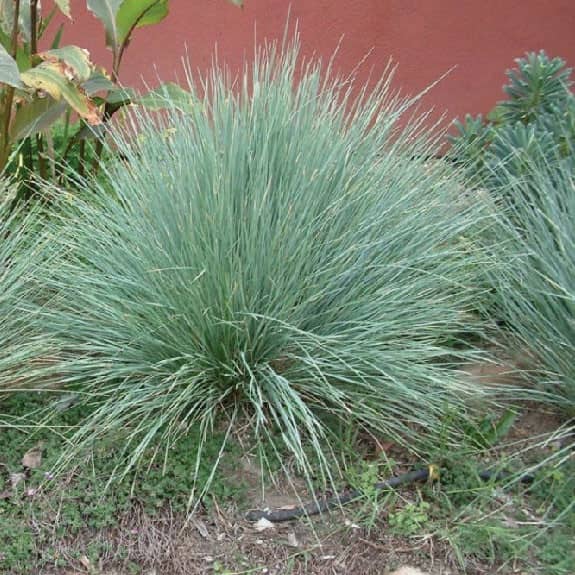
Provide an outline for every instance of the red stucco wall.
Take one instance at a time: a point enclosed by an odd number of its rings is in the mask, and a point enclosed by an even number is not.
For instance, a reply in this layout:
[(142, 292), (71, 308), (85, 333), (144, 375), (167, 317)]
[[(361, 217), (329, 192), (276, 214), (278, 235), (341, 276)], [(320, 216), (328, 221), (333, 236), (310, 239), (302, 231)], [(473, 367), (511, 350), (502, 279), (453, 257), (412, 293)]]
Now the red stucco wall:
[[(242, 11), (225, 0), (170, 0), (170, 16), (158, 26), (137, 30), (124, 62), (120, 77), (125, 83), (136, 84), (142, 76), (154, 82), (154, 64), (163, 80), (172, 80), (176, 71), (182, 72), (180, 61), (187, 45), (192, 66), (204, 69), (209, 65), (216, 42), (220, 60), (237, 68), (244, 57), (252, 54), (255, 34), (260, 39), (281, 37), (290, 4), (292, 18), (298, 20), (304, 52), (330, 56), (343, 35), (343, 42), (337, 61), (339, 69), (349, 71), (371, 50), (363, 69), (365, 78), (371, 69), (374, 75), (381, 74), (390, 56), (400, 64), (396, 83), (410, 92), (421, 90), (454, 66), (455, 70), (427, 96), (427, 104), (453, 117), (468, 112), (487, 111), (500, 96), (505, 69), (511, 66), (514, 58), (528, 51), (544, 49), (551, 55), (559, 55), (575, 66), (575, 0), (246, 0)], [(85, 11), (85, 0), (72, 0), (76, 23), (67, 26), (63, 41), (88, 48), (96, 62), (109, 64), (109, 56), (103, 48), (103, 33), (98, 21)]]

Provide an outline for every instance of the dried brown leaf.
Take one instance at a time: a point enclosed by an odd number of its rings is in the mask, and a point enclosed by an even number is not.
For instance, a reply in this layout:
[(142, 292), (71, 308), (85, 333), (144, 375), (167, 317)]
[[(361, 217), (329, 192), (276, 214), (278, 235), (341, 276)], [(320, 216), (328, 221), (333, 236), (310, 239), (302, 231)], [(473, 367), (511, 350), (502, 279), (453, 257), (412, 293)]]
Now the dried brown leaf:
[(44, 445), (42, 441), (35, 446), (29, 450), (25, 453), (22, 459), (22, 466), (27, 469), (35, 469), (41, 466), (42, 462), (42, 456)]
[(17, 473), (10, 473), (10, 482), (13, 490), (14, 489), (15, 489), (20, 482), (24, 480), (26, 476), (25, 475), (24, 473), (19, 472)]

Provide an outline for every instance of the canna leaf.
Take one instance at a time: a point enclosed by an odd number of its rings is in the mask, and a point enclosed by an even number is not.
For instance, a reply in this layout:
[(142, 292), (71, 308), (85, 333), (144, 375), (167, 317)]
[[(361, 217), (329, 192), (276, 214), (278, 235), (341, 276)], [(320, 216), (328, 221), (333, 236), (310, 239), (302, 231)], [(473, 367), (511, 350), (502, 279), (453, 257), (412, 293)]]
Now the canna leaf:
[[(20, 0), (19, 13), (19, 32), (22, 38), (26, 43), (30, 42), (31, 9), (30, 0)], [(0, 27), (5, 34), (11, 37), (14, 19), (14, 0), (0, 0)]]
[(106, 45), (111, 48), (115, 54), (119, 46), (116, 21), (116, 17), (121, 4), (122, 4), (122, 0), (87, 0), (87, 8), (102, 22), (106, 33)]
[(118, 36), (118, 43), (120, 46), (126, 43), (129, 39), (131, 32), (136, 28), (152, 25), (161, 22), (168, 14), (168, 0), (124, 0), (119, 9), (116, 18), (116, 24)]
[(51, 126), (60, 116), (66, 110), (66, 103), (63, 101), (57, 101), (49, 96), (42, 98), (35, 98), (31, 101), (23, 104), (17, 109), (14, 119), (11, 125), (11, 140), (14, 141), (24, 138), (44, 130)]
[(12, 57), (0, 43), (0, 84), (6, 84), (10, 86), (18, 88), (22, 86), (21, 78), (16, 61)]
[(70, 80), (84, 82), (90, 78), (92, 71), (92, 65), (89, 59), (89, 52), (76, 46), (66, 46), (66, 47), (49, 50), (38, 55), (45, 61), (59, 66), (63, 74)]
[[(31, 24), (32, 20), (31, 15), (31, 4), (30, 0), (20, 0), (20, 10), (19, 25), (20, 33), (25, 41), (26, 43), (30, 43), (31, 37)], [(39, 5), (36, 6), (37, 16), (37, 22), (40, 14), (40, 9)]]
[(44, 63), (25, 72), (21, 76), (22, 81), (30, 88), (45, 92), (58, 101), (64, 99), (88, 124), (97, 124), (101, 122), (96, 105), (88, 98), (82, 88), (74, 84), (62, 71), (61, 66), (53, 63)]
[(14, 11), (14, 5), (12, 0), (0, 0), (0, 27), (4, 34), (10, 37), (12, 31), (12, 27)]
[(97, 71), (92, 73), (92, 74), (87, 80), (82, 83), (82, 87), (87, 94), (87, 95), (92, 96), (100, 92), (108, 91), (116, 89), (117, 87), (105, 74), (100, 71)]
[(105, 99), (106, 103), (114, 107), (114, 106), (121, 107), (130, 103), (135, 99), (135, 94), (133, 90), (126, 88), (114, 87), (114, 89), (110, 90), (108, 94)]

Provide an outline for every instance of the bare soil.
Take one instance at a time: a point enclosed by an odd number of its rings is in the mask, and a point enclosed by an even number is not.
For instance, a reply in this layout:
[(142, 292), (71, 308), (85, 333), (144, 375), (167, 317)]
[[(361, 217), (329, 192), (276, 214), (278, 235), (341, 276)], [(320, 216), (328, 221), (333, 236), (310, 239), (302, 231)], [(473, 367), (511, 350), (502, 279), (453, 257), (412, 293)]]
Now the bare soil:
[[(244, 519), (244, 512), (234, 508), (202, 510), (190, 518), (172, 515), (169, 511), (152, 518), (135, 509), (122, 520), (119, 528), (95, 533), (86, 533), (73, 541), (61, 541), (60, 554), (69, 567), (55, 571), (44, 571), (42, 575), (176, 575), (258, 573), (272, 575), (352, 575), (479, 575), (497, 573), (503, 575), (535, 573), (510, 564), (500, 565), (487, 564), (471, 559), (462, 568), (449, 544), (432, 533), (409, 537), (398, 537), (391, 534), (384, 511), (370, 530), (356, 523), (358, 510), (352, 505), (315, 518), (270, 525), (262, 529)], [(247, 485), (247, 506), (251, 508), (281, 507), (297, 505), (308, 495), (304, 484), (279, 484), (261, 493), (261, 470), (251, 461), (244, 458), (240, 468), (229, 472), (238, 474)], [(515, 423), (507, 439), (512, 443), (520, 442), (550, 434), (562, 424), (559, 415), (538, 405), (528, 406)], [(514, 385), (518, 382), (512, 365), (503, 362), (499, 364), (476, 364), (465, 367), (471, 379)], [(105, 543), (109, 551), (97, 564), (91, 563), (81, 550), (94, 541)]]

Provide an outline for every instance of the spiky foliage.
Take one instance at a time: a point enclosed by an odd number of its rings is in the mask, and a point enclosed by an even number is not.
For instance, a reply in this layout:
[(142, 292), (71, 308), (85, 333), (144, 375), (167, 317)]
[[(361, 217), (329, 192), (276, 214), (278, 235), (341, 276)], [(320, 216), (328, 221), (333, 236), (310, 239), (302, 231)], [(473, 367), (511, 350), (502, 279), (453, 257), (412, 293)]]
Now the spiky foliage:
[(542, 371), (540, 377), (553, 396), (559, 397), (568, 411), (575, 412), (575, 282), (575, 171), (570, 161), (557, 157), (553, 162), (530, 161), (528, 175), (522, 178), (503, 170), (501, 175), (507, 179), (508, 195), (514, 199), (508, 206), (503, 223), (508, 249), (513, 259), (505, 274), (495, 277), (501, 313), (520, 345), (528, 350), (538, 362)]
[(570, 78), (572, 70), (566, 67), (566, 62), (559, 57), (549, 58), (543, 50), (538, 53), (527, 53), (525, 57), (516, 59), (517, 68), (506, 71), (509, 82), (503, 89), (509, 98), (499, 104), (499, 113), (501, 121), (512, 123), (520, 122), (526, 124), (535, 122), (540, 118), (548, 114), (560, 114), (562, 110), (568, 103), (572, 82)]
[[(464, 165), (473, 179), (473, 184), (480, 186), (497, 186), (503, 190), (506, 177), (504, 171), (522, 177), (529, 174), (532, 161), (550, 162), (557, 155), (574, 158), (575, 152), (575, 98), (571, 91), (571, 70), (561, 58), (550, 58), (542, 51), (538, 53), (529, 53), (524, 57), (516, 60), (517, 68), (506, 71), (509, 81), (503, 88), (508, 98), (497, 105), (484, 120), (483, 116), (466, 116), (463, 122), (455, 121), (456, 134), (450, 138), (452, 145), (451, 155), (458, 162)], [(500, 169), (501, 164), (505, 165), (505, 169)]]
[(324, 415), (420, 446), (424, 437), (439, 430), (448, 404), (451, 414), (462, 409), (466, 399), (478, 391), (461, 382), (451, 367), (464, 352), (455, 350), (479, 296), (476, 281), (481, 255), (474, 240), (485, 225), (480, 204), (461, 205), (457, 176), (444, 162), (425, 162), (435, 151), (435, 141), (423, 130), (421, 120), (403, 118), (412, 103), (393, 94), (389, 74), (370, 92), (363, 88), (356, 99), (350, 82), (323, 75), (319, 63), (297, 66), (297, 48), (278, 53), (273, 47), (263, 50), (236, 85), (217, 67), (201, 89), (189, 85), (198, 103), (188, 114), (175, 103), (161, 118), (139, 113), (130, 130), (115, 134), (115, 144), (127, 160), (108, 168), (109, 193), (96, 182), (87, 182), (93, 198), (62, 203), (62, 221), (54, 223), (55, 250), (62, 254), (47, 283), (56, 295), (45, 315), (45, 326), (61, 343), (60, 379), (94, 396), (95, 410), (74, 439), (79, 446), (120, 431), (130, 464), (136, 464), (153, 438), (161, 438), (165, 446), (191, 426), (198, 425), (204, 438), (222, 417), (230, 423), (248, 417), (257, 442), (273, 442), (273, 449), (290, 452), (302, 470), (309, 470), (312, 459), (325, 471), (330, 460), (322, 442), (328, 433)]

